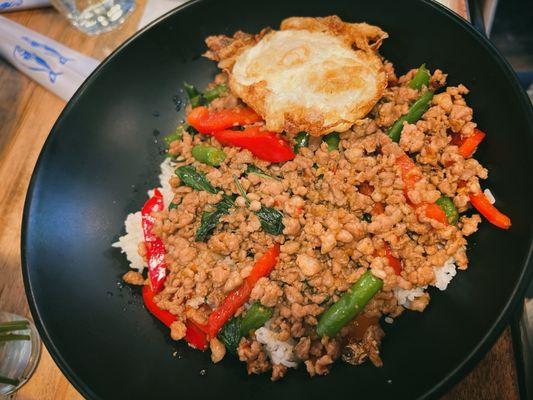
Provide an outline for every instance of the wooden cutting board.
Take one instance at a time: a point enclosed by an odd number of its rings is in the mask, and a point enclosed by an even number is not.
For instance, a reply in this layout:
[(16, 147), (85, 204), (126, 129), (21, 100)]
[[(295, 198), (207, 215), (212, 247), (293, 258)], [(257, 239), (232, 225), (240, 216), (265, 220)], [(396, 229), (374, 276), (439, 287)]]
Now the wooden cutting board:
[[(0, 180), (2, 187), (0, 194), (0, 278), (0, 309), (30, 317), (22, 281), (20, 261), (20, 231), (23, 205), (30, 177), (40, 150), (53, 124), (65, 105), (63, 101), (45, 90), (4, 62), (0, 59)], [(87, 55), (102, 59), (106, 56), (135, 31), (146, 0), (137, 0), (137, 9), (118, 30), (95, 37), (87, 37), (69, 25), (67, 21), (51, 8), (6, 14), (11, 19)], [(451, 390), (443, 399), (493, 399), (512, 400), (519, 399), (512, 343), (508, 327), (491, 350), (472, 372)], [(18, 400), (68, 400), (83, 398), (64, 376), (43, 346), (43, 352), (35, 374), (12, 398)], [(466, 18), (466, 0), (441, 0), (448, 6)]]

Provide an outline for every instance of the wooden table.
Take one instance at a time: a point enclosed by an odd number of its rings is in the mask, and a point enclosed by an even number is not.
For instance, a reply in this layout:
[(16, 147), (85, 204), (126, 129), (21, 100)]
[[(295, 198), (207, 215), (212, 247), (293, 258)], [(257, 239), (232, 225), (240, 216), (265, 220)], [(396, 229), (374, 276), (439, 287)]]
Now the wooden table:
[[(30, 177), (40, 150), (53, 124), (65, 105), (63, 101), (36, 84), (0, 59), (0, 180), (2, 187), (0, 194), (0, 281), (0, 309), (30, 317), (22, 280), (20, 262), (20, 231), (23, 205)], [(449, 392), (444, 399), (518, 399), (518, 393), (512, 344), (508, 327), (491, 350), (473, 371)], [(134, 32), (138, 23), (145, 0), (137, 0), (138, 8), (120, 29), (97, 37), (88, 37), (74, 29), (58, 14), (52, 9), (45, 9), (7, 14), (9, 18), (85, 54), (102, 59)], [(28, 382), (13, 398), (19, 400), (69, 400), (82, 398), (60, 371), (43, 346), (43, 353), (36, 372)], [(464, 1), (460, 0), (442, 0), (446, 4), (455, 8), (460, 14), (465, 15)]]

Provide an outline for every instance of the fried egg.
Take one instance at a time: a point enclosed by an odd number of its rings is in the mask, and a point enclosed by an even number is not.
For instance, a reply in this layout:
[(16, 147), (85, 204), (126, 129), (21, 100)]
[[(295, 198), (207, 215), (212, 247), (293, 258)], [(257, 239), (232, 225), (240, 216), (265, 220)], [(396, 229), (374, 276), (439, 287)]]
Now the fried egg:
[(233, 92), (264, 118), (267, 130), (292, 134), (304, 131), (316, 136), (323, 135), (335, 131), (346, 131), (359, 119), (363, 118), (380, 99), (387, 84), (387, 80), (382, 61), (376, 50), (387, 34), (377, 27), (366, 24), (348, 24), (333, 16), (324, 18), (290, 18), (282, 22), (280, 31), (271, 31), (263, 35), (255, 44), (243, 46), (226, 69), (229, 75), (229, 84)]

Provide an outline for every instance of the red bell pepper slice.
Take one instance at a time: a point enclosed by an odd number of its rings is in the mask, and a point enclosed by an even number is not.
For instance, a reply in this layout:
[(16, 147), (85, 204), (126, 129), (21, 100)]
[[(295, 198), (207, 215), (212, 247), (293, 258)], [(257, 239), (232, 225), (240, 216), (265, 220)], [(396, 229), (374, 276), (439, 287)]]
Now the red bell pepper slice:
[(464, 157), (462, 158), (467, 158), (471, 157), (476, 150), (478, 146), (485, 137), (487, 135), (479, 129), (474, 129), (474, 134), (464, 139), (459, 148), (459, 153)]
[(435, 220), (446, 225), (448, 224), (448, 219), (447, 221), (446, 213), (435, 203), (426, 203), (426, 206), (425, 213), (427, 217)]
[(263, 255), (255, 264), (250, 274), (246, 279), (252, 287), (256, 284), (259, 279), (263, 277), (268, 276), (276, 264), (278, 257), (280, 253), (280, 246), (277, 242), (268, 250)]
[(408, 195), (409, 190), (413, 190), (416, 184), (422, 177), (420, 171), (412, 159), (405, 153), (397, 157), (395, 162), (400, 168), (401, 176), (404, 183), (404, 195), (408, 204), (413, 207), (417, 207), (418, 205), (413, 203), (410, 199)]
[(228, 294), (221, 305), (209, 316), (208, 323), (208, 335), (211, 337), (215, 337), (224, 324), (230, 319), (241, 306), (245, 304), (249, 297), (253, 288), (247, 280), (245, 280), (242, 285)]
[(246, 125), (261, 121), (261, 117), (250, 108), (248, 107), (238, 107), (230, 109), (225, 109), (218, 111), (212, 111), (204, 106), (200, 106), (191, 110), (187, 117), (187, 122), (201, 133), (209, 134), (235, 126), (239, 126)]
[(400, 275), (402, 270), (402, 268), (401, 261), (397, 258), (393, 256), (390, 247), (388, 243), (384, 244), (385, 251), (385, 255), (388, 261), (389, 266), (393, 269), (396, 275)]
[[(165, 325), (170, 328), (170, 325), (177, 319), (175, 315), (166, 310), (159, 308), (153, 300), (155, 294), (150, 285), (144, 285), (142, 289), (142, 295), (144, 303), (149, 312)], [(206, 349), (208, 343), (206, 334), (201, 330), (197, 324), (190, 320), (186, 320), (186, 332), (185, 339), (189, 345), (202, 351)]]
[(168, 311), (160, 309), (153, 300), (155, 294), (150, 285), (144, 285), (142, 289), (142, 295), (144, 303), (149, 312), (155, 316), (159, 320), (168, 327), (176, 320), (176, 316)]
[(208, 323), (207, 328), (209, 337), (214, 338), (222, 327), (249, 298), (254, 286), (260, 278), (268, 276), (276, 264), (280, 251), (280, 244), (275, 244), (256, 262), (249, 276), (244, 281), (242, 285), (229, 293), (219, 307), (211, 313), (208, 319)]
[(218, 131), (214, 133), (215, 138), (223, 145), (228, 146), (235, 146), (249, 150), (256, 157), (269, 162), (282, 162), (294, 159), (295, 155), (292, 147), (276, 133), (269, 131), (265, 131), (262, 127), (256, 126), (251, 126), (242, 131), (234, 130), (226, 130)]
[(202, 351), (206, 350), (208, 343), (207, 336), (197, 324), (190, 320), (187, 320), (186, 325), (186, 332), (185, 339), (190, 346), (198, 349)]
[(162, 240), (152, 232), (155, 219), (151, 214), (154, 212), (162, 211), (164, 207), (163, 197), (158, 189), (154, 189), (154, 194), (144, 205), (141, 212), (142, 216), (142, 224), (147, 253), (148, 271), (151, 286), (155, 293), (159, 292), (163, 286), (164, 281), (166, 277), (165, 250), (164, 245)]
[(484, 194), (485, 193), (480, 193), (476, 194), (470, 194), (470, 200), (472, 204), (489, 222), (498, 227), (504, 229), (509, 229), (511, 225), (511, 221), (509, 217), (502, 213), (493, 205), (492, 205)]
[(404, 183), (404, 191), (407, 202), (413, 207), (417, 208), (420, 207), (425, 206), (425, 212), (426, 216), (444, 224), (448, 224), (445, 213), (439, 206), (434, 203), (425, 203), (413, 204), (408, 197), (407, 192), (415, 187), (415, 185), (422, 177), (420, 170), (418, 168), (414, 162), (407, 154), (404, 153), (396, 158), (396, 164), (400, 167), (402, 179)]
[(421, 174), (419, 170), (414, 162), (407, 154), (404, 153), (396, 158), (396, 164), (400, 167), (402, 179), (404, 183), (406, 190), (412, 190), (417, 182), (422, 178)]

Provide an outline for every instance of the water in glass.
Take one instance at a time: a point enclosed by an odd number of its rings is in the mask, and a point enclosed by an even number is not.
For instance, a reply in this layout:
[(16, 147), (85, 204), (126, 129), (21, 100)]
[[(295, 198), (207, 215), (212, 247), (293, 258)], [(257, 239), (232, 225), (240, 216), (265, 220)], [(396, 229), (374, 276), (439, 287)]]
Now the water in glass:
[(122, 23), (129, 14), (134, 10), (135, 4), (135, 0), (51, 0), (52, 4), (63, 14), (70, 20), (72, 24), (84, 32), (90, 35), (98, 34), (112, 29)]

